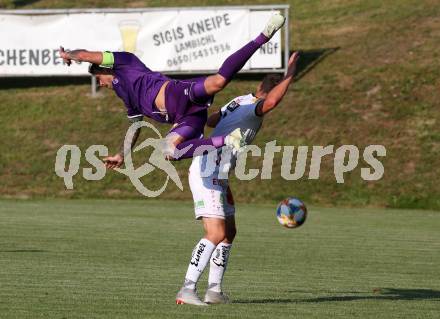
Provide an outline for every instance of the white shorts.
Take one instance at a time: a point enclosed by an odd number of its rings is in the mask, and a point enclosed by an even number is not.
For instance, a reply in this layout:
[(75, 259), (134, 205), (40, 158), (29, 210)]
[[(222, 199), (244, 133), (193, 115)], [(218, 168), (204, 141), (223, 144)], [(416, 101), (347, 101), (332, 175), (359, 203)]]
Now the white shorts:
[(234, 202), (227, 178), (225, 179), (218, 179), (215, 175), (208, 177), (201, 177), (199, 171), (196, 169), (190, 169), (189, 176), (189, 184), (193, 196), (196, 219), (200, 219), (203, 217), (208, 217), (224, 219), (227, 217), (234, 216), (235, 210)]

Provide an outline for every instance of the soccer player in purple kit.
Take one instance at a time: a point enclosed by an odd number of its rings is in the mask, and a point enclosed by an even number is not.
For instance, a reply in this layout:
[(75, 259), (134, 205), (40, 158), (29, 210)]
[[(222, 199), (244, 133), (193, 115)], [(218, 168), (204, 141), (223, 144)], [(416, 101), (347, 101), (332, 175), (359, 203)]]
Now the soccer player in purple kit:
[[(60, 46), (60, 56), (68, 66), (73, 61), (91, 63), (88, 71), (96, 77), (100, 86), (113, 89), (125, 104), (130, 125), (146, 116), (158, 122), (173, 124), (172, 128), (166, 136), (166, 140), (171, 150), (166, 156), (172, 159), (190, 158), (197, 155), (197, 148), (201, 146), (213, 146), (217, 148), (228, 145), (238, 150), (243, 142), (243, 137), (239, 130), (224, 136), (217, 136), (201, 139), (207, 119), (207, 109), (212, 101), (215, 94), (221, 91), (259, 48), (268, 41), (284, 24), (285, 18), (277, 13), (270, 18), (261, 34), (226, 59), (216, 74), (196, 79), (186, 80), (174, 80), (158, 72), (154, 72), (145, 66), (134, 54), (126, 52), (94, 52), (83, 50), (66, 51)], [(119, 152), (114, 156), (109, 156), (104, 159), (107, 168), (118, 168), (124, 163), (124, 155), (131, 151), (138, 137), (140, 128), (133, 134), (129, 135), (131, 143), (126, 147), (122, 146)]]

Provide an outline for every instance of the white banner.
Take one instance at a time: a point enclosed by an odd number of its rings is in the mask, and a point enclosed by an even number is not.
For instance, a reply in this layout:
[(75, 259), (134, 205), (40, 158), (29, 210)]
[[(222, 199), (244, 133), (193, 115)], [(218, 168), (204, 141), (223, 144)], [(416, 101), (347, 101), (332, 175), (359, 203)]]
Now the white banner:
[[(74, 64), (70, 67), (63, 65), (57, 51), (60, 45), (68, 49), (85, 49), (95, 51), (127, 51), (135, 53), (149, 68), (157, 71), (174, 72), (182, 71), (191, 72), (217, 70), (228, 56), (259, 34), (273, 11), (254, 11), (243, 9), (206, 10), (183, 9), (124, 13), (80, 13), (37, 15), (0, 14), (0, 76), (9, 75), (87, 75), (87, 63)], [(272, 68), (281, 68), (281, 36), (279, 31), (271, 41), (259, 50), (245, 66), (244, 70)]]

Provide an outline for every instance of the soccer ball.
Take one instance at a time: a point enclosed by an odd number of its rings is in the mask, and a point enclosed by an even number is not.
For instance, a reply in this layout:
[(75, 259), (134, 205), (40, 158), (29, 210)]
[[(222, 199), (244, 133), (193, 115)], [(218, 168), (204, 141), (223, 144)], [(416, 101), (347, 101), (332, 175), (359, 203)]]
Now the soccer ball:
[(294, 198), (288, 198), (282, 201), (281, 201), (277, 208), (277, 218), (280, 224), (288, 228), (295, 228), (301, 226), (305, 222), (307, 215), (307, 209), (303, 202), (298, 199)]

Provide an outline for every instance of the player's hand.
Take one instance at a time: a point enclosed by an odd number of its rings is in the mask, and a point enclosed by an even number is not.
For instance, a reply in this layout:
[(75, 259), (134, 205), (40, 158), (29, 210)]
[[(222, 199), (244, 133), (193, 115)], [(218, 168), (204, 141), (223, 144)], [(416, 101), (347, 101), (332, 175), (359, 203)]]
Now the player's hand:
[(64, 60), (62, 61), (69, 66), (71, 65), (72, 61), (69, 57), (68, 52), (66, 52), (62, 46), (60, 46), (59, 53), (60, 57)]
[(295, 51), (290, 57), (288, 63), (288, 73), (292, 74), (294, 73), (296, 69), (296, 65), (300, 55), (298, 51)]
[(105, 163), (105, 167), (108, 169), (112, 169), (121, 167), (124, 162), (124, 157), (120, 154), (119, 153), (113, 156), (109, 156), (104, 158), (103, 161)]

